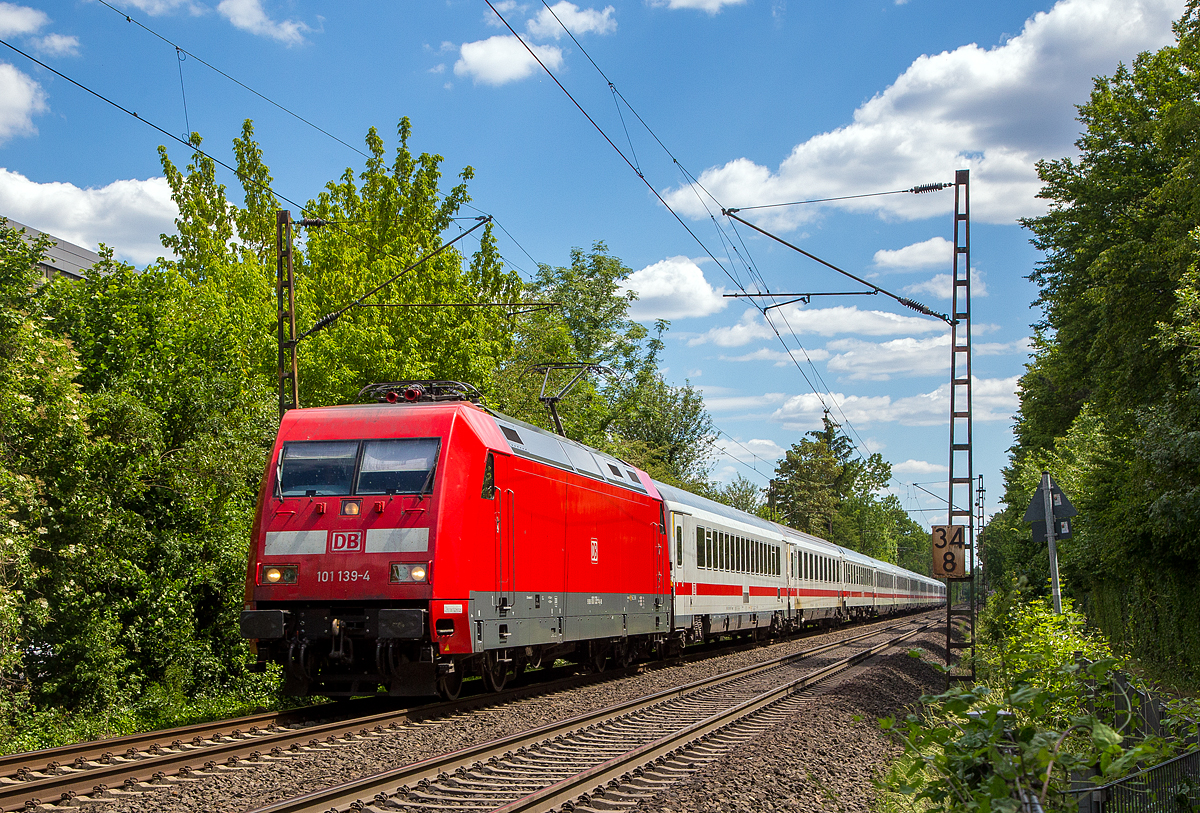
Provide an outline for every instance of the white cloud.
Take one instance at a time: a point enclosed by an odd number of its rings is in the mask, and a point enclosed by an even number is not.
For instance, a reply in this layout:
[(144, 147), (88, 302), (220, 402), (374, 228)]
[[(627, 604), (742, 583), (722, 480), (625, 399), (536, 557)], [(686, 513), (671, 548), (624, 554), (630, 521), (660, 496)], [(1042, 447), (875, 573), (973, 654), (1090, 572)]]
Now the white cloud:
[(221, 0), (216, 10), (228, 20), (235, 27), (253, 34), (271, 38), (290, 46), (305, 43), (304, 34), (312, 30), (304, 23), (294, 20), (275, 21), (270, 18), (263, 7), (262, 0)]
[(615, 9), (610, 4), (601, 11), (593, 9), (580, 9), (576, 4), (562, 0), (549, 8), (543, 6), (535, 17), (527, 22), (527, 30), (533, 37), (558, 39), (565, 35), (564, 26), (577, 36), (588, 33), (605, 34), (614, 32), (618, 26), (614, 17)]
[(758, 409), (783, 402), (787, 396), (783, 393), (766, 393), (761, 395), (745, 396), (728, 396), (709, 397), (706, 391), (705, 396), (705, 406), (711, 412), (727, 412), (751, 409)]
[[(890, 396), (862, 396), (833, 393), (823, 395), (825, 403), (836, 403), (840, 406), (839, 417), (842, 413), (859, 429), (875, 423), (898, 423), (905, 426), (943, 425), (948, 421), (949, 387), (947, 383), (930, 392), (893, 400)], [(1018, 407), (1017, 388), (1018, 376), (1001, 379), (987, 379), (973, 378), (973, 419), (978, 422), (1008, 421)], [(807, 431), (821, 426), (825, 406), (816, 394), (808, 393), (788, 398), (772, 415), (772, 419), (781, 422), (788, 429)]]
[[(809, 198), (825, 198), (876, 189), (899, 189), (922, 183), (952, 181), (955, 168), (972, 170), (972, 215), (981, 222), (1004, 223), (1045, 211), (1046, 202), (1034, 199), (1041, 185), (1035, 173), (1035, 160), (1073, 154), (1078, 130), (1074, 105), (1086, 101), (1095, 75), (1112, 73), (1120, 60), (1127, 63), (1140, 51), (1155, 49), (1173, 41), (1171, 22), (1183, 12), (1184, 0), (1060, 0), (1051, 10), (1031, 16), (1019, 34), (988, 50), (972, 43), (947, 52), (919, 57), (889, 87), (856, 109), (851, 123), (798, 144), (775, 171), (743, 157), (703, 172), (698, 180), (725, 205), (737, 207)], [(837, 202), (841, 209), (912, 219), (944, 214), (950, 205), (947, 191), (916, 195), (894, 195)], [(792, 207), (764, 216), (763, 224), (774, 229), (790, 228), (819, 215), (819, 207)], [(708, 217), (692, 190), (685, 187), (668, 192), (667, 201), (695, 218)]]
[[(789, 306), (777, 310), (781, 315), (771, 315), (772, 323), (784, 334), (793, 331), (798, 334), (810, 333), (825, 336), (848, 333), (878, 336), (942, 331), (946, 327), (943, 322), (929, 318), (905, 316), (877, 310), (860, 310), (855, 306), (838, 306), (830, 308), (808, 308), (801, 306)], [(722, 347), (739, 347), (756, 340), (776, 337), (774, 331), (764, 321), (757, 310), (747, 310), (736, 325), (714, 328), (688, 341), (693, 346), (710, 342)]]
[(4, 2), (0, 2), (0, 36), (8, 37), (26, 35), (34, 33), (50, 22), (50, 18), (43, 12), (37, 9)]
[(752, 439), (745, 441), (734, 441), (722, 435), (713, 445), (716, 450), (722, 452), (725, 458), (736, 460), (758, 468), (769, 473), (775, 461), (784, 454), (784, 449), (772, 440), (768, 439)]
[(850, 380), (889, 380), (895, 376), (906, 376), (949, 375), (949, 335), (942, 335), (920, 339), (908, 337), (877, 343), (851, 338), (835, 340), (828, 343), (827, 348), (835, 353), (828, 363), (828, 370), (840, 373), (847, 373)]
[[(828, 370), (840, 373), (848, 373), (848, 380), (872, 380), (885, 381), (898, 376), (912, 377), (916, 376), (949, 375), (949, 334), (921, 339), (906, 337), (878, 343), (869, 342), (853, 338), (840, 339), (829, 342), (825, 348), (835, 353), (829, 361)], [(1030, 339), (1024, 338), (1013, 342), (1003, 343), (974, 343), (972, 349), (975, 356), (995, 356), (1028, 353)]]
[[(903, 287), (903, 293), (910, 295), (925, 295), (947, 300), (951, 299), (953, 283), (951, 273), (936, 275), (930, 279)], [(982, 278), (981, 274), (973, 269), (971, 277), (971, 293), (973, 297), (986, 297), (988, 293), (986, 285)]]
[(879, 268), (906, 270), (938, 266), (949, 267), (953, 257), (953, 244), (942, 237), (934, 237), (928, 240), (893, 250), (881, 249), (874, 254), (874, 265)]
[(633, 273), (619, 286), (625, 290), (632, 290), (639, 295), (630, 310), (631, 318), (638, 320), (673, 319), (707, 316), (726, 308), (728, 300), (722, 297), (724, 289), (713, 289), (706, 279), (701, 268), (686, 256), (676, 256), (659, 261)]
[(200, 15), (207, 10), (203, 7), (198, 5), (190, 0), (125, 0), (121, 5), (130, 5), (151, 15), (156, 16), (169, 13), (179, 8), (184, 8), (194, 15)]
[(177, 211), (165, 178), (118, 180), (103, 187), (82, 189), (69, 183), (37, 183), (17, 173), (0, 168), (0, 213), (22, 223), (94, 250), (101, 241), (113, 247), (118, 257), (140, 264), (151, 262), (164, 253), (158, 235), (175, 231), (174, 221)]
[(719, 327), (711, 329), (705, 333), (692, 338), (688, 341), (689, 347), (710, 342), (721, 347), (739, 347), (756, 340), (771, 338), (775, 335), (771, 330), (760, 318), (758, 310), (746, 310), (736, 325), (725, 327)]
[(711, 15), (718, 13), (726, 5), (742, 5), (747, 0), (650, 0), (650, 4), (654, 6), (665, 7), (669, 9), (695, 9), (704, 11)]
[[(516, 37), (498, 35), (479, 41), (464, 43), (460, 49), (460, 57), (454, 65), (454, 73), (459, 76), (469, 76), (476, 82), (496, 86), (526, 78), (539, 68), (537, 63), (523, 44)], [(556, 69), (562, 64), (562, 51), (558, 47), (533, 45), (532, 49), (548, 68)]]
[(892, 469), (893, 473), (904, 474), (931, 474), (947, 472), (949, 467), (914, 459), (909, 459), (900, 463), (893, 464)]
[(51, 56), (76, 56), (79, 52), (79, 37), (52, 33), (34, 40), (34, 45), (37, 51), (43, 54)]
[(1032, 346), (1032, 338), (1026, 337), (1015, 341), (1006, 343), (989, 343), (975, 342), (972, 347), (974, 355), (985, 356), (1016, 354), (1022, 355), (1027, 354)]
[[(794, 364), (792, 357), (785, 351), (766, 348), (761, 348), (752, 352), (739, 356), (720, 356), (720, 360), (736, 362), (772, 361), (777, 368)], [(831, 354), (825, 349), (807, 349), (807, 358), (813, 362), (829, 360)], [(805, 363), (805, 354), (799, 350), (795, 350), (795, 359), (801, 363)]]
[(32, 118), (34, 114), (43, 112), (47, 109), (45, 93), (37, 82), (11, 65), (0, 62), (0, 143), (16, 135), (34, 134), (36, 130)]

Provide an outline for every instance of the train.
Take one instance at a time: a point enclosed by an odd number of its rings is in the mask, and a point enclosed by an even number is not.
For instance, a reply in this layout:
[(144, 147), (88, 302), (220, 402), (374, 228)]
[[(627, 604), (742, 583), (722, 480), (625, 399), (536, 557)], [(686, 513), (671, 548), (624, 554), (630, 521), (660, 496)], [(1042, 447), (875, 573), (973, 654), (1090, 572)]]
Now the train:
[(522, 672), (564, 659), (598, 670), (648, 657), (676, 655), (688, 645), (724, 636), (762, 638), (820, 624), (940, 606), (946, 599), (945, 584), (650, 478), (647, 473), (614, 456), (486, 408), (474, 387), (458, 382), (405, 380), (365, 388), (375, 402), (286, 411), (262, 480), (252, 533), (240, 630), (255, 651), (257, 669), (274, 662), (282, 667), (285, 691), (291, 695), (457, 697), (467, 676), (480, 676), (486, 689), (497, 692)]

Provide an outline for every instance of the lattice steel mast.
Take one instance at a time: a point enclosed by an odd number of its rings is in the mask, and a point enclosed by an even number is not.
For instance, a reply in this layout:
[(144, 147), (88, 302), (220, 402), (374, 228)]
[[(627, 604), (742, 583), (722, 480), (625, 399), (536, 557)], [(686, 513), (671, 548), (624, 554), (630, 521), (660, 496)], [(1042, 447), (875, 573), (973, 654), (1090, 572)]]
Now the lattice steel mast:
[[(964, 520), (967, 530), (964, 555), (967, 563), (966, 577), (947, 579), (947, 664), (951, 664), (951, 652), (955, 649), (970, 649), (969, 674), (949, 674), (950, 678), (975, 679), (975, 593), (974, 584), (976, 527), (972, 508), (974, 479), (973, 458), (973, 404), (970, 233), (969, 170), (956, 170), (954, 187), (955, 210), (953, 226), (951, 357), (948, 487), (948, 525), (956, 525)], [(954, 611), (952, 586), (954, 582), (967, 582), (967, 610)], [(966, 618), (968, 640), (958, 642), (952, 641), (952, 622), (955, 617)]]

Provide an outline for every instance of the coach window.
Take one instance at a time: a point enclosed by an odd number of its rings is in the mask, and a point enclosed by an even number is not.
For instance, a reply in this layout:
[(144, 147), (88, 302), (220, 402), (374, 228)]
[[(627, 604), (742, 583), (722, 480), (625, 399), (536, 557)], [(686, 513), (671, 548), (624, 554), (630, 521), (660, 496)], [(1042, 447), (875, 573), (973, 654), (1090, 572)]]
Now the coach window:
[(707, 567), (705, 530), (701, 525), (696, 525), (696, 551), (697, 567), (702, 569)]
[(676, 564), (680, 566), (682, 565), (683, 553), (683, 527), (681, 523), (676, 529)]
[(359, 441), (312, 441), (284, 443), (281, 453), (277, 475), (280, 496), (316, 496), (349, 494), (359, 447)]
[(482, 498), (488, 500), (493, 499), (495, 495), (494, 468), (494, 458), (493, 453), (489, 451), (486, 457), (485, 468), (481, 493)]

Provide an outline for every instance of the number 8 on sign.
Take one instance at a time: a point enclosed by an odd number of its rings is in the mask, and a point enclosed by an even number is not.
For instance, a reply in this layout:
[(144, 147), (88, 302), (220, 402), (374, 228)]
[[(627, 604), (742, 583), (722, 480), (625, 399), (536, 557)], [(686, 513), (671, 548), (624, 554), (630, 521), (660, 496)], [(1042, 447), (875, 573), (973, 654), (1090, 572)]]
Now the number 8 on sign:
[(961, 578), (966, 576), (965, 559), (965, 526), (946, 525), (948, 526), (932, 526), (933, 572), (934, 577), (953, 578)]

